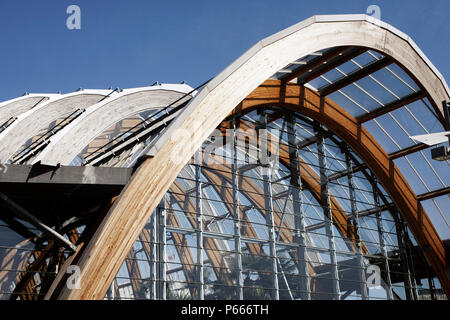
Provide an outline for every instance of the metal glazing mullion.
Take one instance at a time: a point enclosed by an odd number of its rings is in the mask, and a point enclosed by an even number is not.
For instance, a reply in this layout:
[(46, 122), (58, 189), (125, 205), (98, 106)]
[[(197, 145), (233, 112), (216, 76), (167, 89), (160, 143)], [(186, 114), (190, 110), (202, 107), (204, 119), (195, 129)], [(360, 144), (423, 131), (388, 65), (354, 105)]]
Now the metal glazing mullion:
[[(283, 207), (280, 221), (278, 229), (278, 232), (275, 232), (276, 236), (276, 241), (277, 243), (280, 239), (284, 221), (287, 204), (290, 199), (291, 184), (288, 187), (287, 193)], [(277, 262), (278, 268), (280, 271), (282, 278), (287, 290), (290, 299), (294, 301), (294, 297), (288, 281), (284, 271), (281, 263), (281, 259), (277, 256)], [(282, 128), (286, 127), (285, 126), (286, 121), (284, 118)]]
[(266, 172), (263, 176), (264, 178), (264, 194), (266, 213), (265, 211), (266, 224), (268, 229), (269, 247), (269, 253), (271, 261), (272, 275), (272, 291), (271, 295), (273, 300), (279, 300), (279, 292), (278, 279), (277, 272), (278, 274), (277, 261), (277, 255), (275, 241), (275, 228), (273, 216), (272, 190), (271, 181), (271, 174)]
[(114, 300), (114, 283), (115, 279), (114, 279), (111, 284), (107, 292), (106, 296), (107, 300)]
[[(281, 233), (282, 231), (285, 214), (287, 204), (289, 200), (290, 191), (292, 186), (288, 186), (288, 191), (283, 209), (282, 214), (280, 221), (279, 228), (278, 232), (275, 232), (276, 238), (276, 242), (278, 243), (281, 237)], [(277, 256), (278, 270), (279, 268), (284, 283), (287, 289), (289, 296), (291, 300), (294, 300), (291, 289), (284, 271), (281, 262), (280, 258)]]
[[(378, 201), (380, 200), (381, 199), (384, 205), (388, 205), (389, 203), (384, 195), (378, 188), (376, 184), (374, 185), (376, 186), (372, 185), (373, 190), (377, 190), (377, 195)], [(367, 181), (376, 181), (376, 179), (374, 180), (372, 179), (376, 178), (375, 175), (369, 175), (368, 171), (366, 170), (362, 170), (363, 175), (366, 177)], [(350, 153), (349, 152), (350, 157), (351, 157), (354, 164), (357, 165), (361, 165), (357, 159)], [(391, 237), (391, 233), (387, 231), (386, 236), (386, 237), (390, 239), (392, 243), (394, 243)], [(389, 209), (394, 220), (395, 222), (395, 216), (393, 212)], [(379, 201), (378, 203), (380, 208), (382, 206), (381, 205)]]
[(277, 257), (277, 265), (280, 271), (281, 275), (283, 279), (283, 281), (286, 287), (287, 292), (289, 296), (290, 300), (294, 300), (293, 294), (286, 276), (282, 266), (281, 261), (279, 257)]
[(114, 279), (111, 284), (111, 286), (109, 290), (108, 289), (109, 296), (109, 300), (115, 300), (116, 295), (115, 292), (115, 285), (116, 279)]
[(434, 281), (432, 277), (433, 276), (428, 276), (428, 281), (430, 294), (431, 296), (431, 300), (436, 300), (435, 290), (435, 286)]
[[(269, 253), (271, 261), (272, 277), (272, 281), (271, 296), (273, 300), (279, 300), (279, 294), (277, 253), (276, 249), (275, 238), (275, 232), (274, 215), (272, 193), (272, 184), (271, 186), (272, 174), (273, 174), (271, 164), (267, 164), (267, 166), (263, 168), (263, 175), (262, 173), (264, 189), (265, 211), (265, 216), (266, 224), (268, 229), (268, 233)], [(266, 129), (267, 121), (267, 114), (263, 113), (262, 116), (263, 125), (263, 129)], [(268, 144), (265, 149), (260, 146), (260, 149), (268, 151), (269, 149)], [(264, 158), (269, 155), (260, 155), (260, 161)], [(262, 143), (268, 143), (266, 141)]]
[(407, 229), (407, 225), (405, 220), (401, 218), (402, 224), (404, 241), (406, 256), (408, 260), (410, 279), (411, 279), (412, 291), (415, 300), (419, 299), (418, 298), (417, 287), (414, 265), (411, 253), (411, 244), (410, 246), (411, 241), (408, 234)]
[(150, 220), (150, 230), (151, 252), (151, 259), (150, 270), (151, 290), (150, 295), (151, 293), (151, 299), (156, 300), (157, 298), (157, 241), (157, 218), (159, 209), (158, 208), (151, 217)]
[[(381, 251), (383, 258), (383, 263), (386, 275), (386, 280), (388, 288), (387, 292), (387, 296), (390, 301), (394, 299), (393, 295), (391, 279), (390, 273), (389, 260), (386, 248), (384, 237), (384, 230), (382, 222), (381, 214), (381, 210), (377, 210), (376, 215), (377, 226), (379, 237), (379, 243)], [(372, 186), (373, 190), (374, 204), (376, 208), (380, 208), (380, 203), (378, 193), (377, 183), (377, 179), (373, 173), (372, 176)]]
[(203, 254), (203, 225), (202, 202), (202, 191), (201, 174), (201, 170), (200, 166), (195, 166), (196, 186), (196, 207), (197, 239), (197, 257), (198, 279), (199, 286), (198, 291), (198, 300), (204, 300), (204, 277)]
[(326, 163), (326, 157), (324, 149), (324, 135), (322, 125), (317, 124), (318, 137), (317, 144), (320, 175), (321, 191), (321, 200), (324, 213), (326, 233), (328, 237), (330, 250), (330, 260), (332, 288), (334, 300), (340, 300), (340, 291), (338, 267), (336, 253), (333, 226), (333, 218), (330, 199), (328, 189), (328, 181)]
[[(281, 218), (279, 223), (278, 232), (276, 230), (276, 241), (278, 242), (280, 239), (284, 221), (285, 219), (287, 205), (290, 199), (291, 185), (288, 185), (288, 186), (287, 190), (283, 191), (283, 193), (285, 192), (286, 194), (284, 203), (283, 208), (281, 212)], [(287, 119), (283, 119), (283, 123), (281, 127), (282, 132), (284, 127), (285, 129), (286, 120)], [(281, 185), (277, 182), (281, 179), (277, 179), (276, 181), (272, 181), (272, 184)], [(286, 185), (284, 184), (280, 184), (284, 187)], [(278, 200), (276, 196), (274, 201)], [(284, 180), (287, 177), (283, 177)], [(283, 277), (285, 278), (284, 275), (283, 273)], [(286, 285), (288, 286), (287, 282)], [(280, 194), (279, 192), (278, 195)]]
[(241, 244), (241, 219), (239, 203), (238, 190), (238, 177), (237, 172), (238, 168), (237, 155), (237, 148), (236, 125), (236, 120), (234, 116), (231, 125), (233, 129), (231, 133), (232, 149), (231, 151), (233, 160), (232, 165), (232, 183), (233, 205), (234, 229), (234, 239), (237, 268), (238, 300), (244, 300), (243, 291), (244, 284), (243, 275), (242, 259)]
[[(283, 224), (285, 220), (286, 210), (287, 205), (289, 201), (291, 190), (291, 185), (289, 185), (287, 190), (286, 191), (286, 196), (285, 200), (281, 214), (282, 214), (281, 217), (280, 222), (278, 227), (278, 231), (276, 233), (276, 238), (278, 242), (280, 240), (283, 227)], [(277, 200), (275, 197), (275, 201)], [(273, 183), (272, 184), (273, 186)]]
[(294, 242), (299, 245), (297, 249), (298, 269), (300, 278), (299, 288), (300, 286), (300, 296), (302, 300), (311, 300), (311, 293), (308, 274), (307, 256), (306, 249), (306, 230), (304, 218), (304, 214), (302, 205), (303, 201), (303, 195), (300, 169), (298, 161), (298, 151), (297, 147), (294, 147), (296, 140), (295, 120), (292, 114), (287, 115), (287, 123), (289, 146), (289, 154), (291, 178), (290, 185), (292, 192), (293, 200), (294, 222), (295, 227), (294, 236)]
[(344, 148), (345, 155), (346, 165), (348, 172), (347, 178), (348, 184), (349, 198), (351, 205), (351, 212), (352, 224), (356, 243), (357, 251), (357, 258), (359, 266), (359, 275), (360, 287), (361, 295), (363, 300), (368, 300), (368, 289), (366, 283), (364, 260), (361, 245), (360, 231), (359, 230), (358, 211), (356, 203), (356, 197), (354, 187), (353, 174), (351, 161), (349, 155), (349, 150), (346, 148)]
[(401, 260), (400, 262), (403, 270), (404, 280), (405, 292), (407, 300), (413, 300), (414, 298), (411, 277), (408, 260), (406, 252), (406, 247), (404, 241), (403, 227), (400, 214), (396, 208), (394, 207), (393, 212), (395, 216), (395, 224), (399, 249)]
[(159, 300), (166, 300), (166, 217), (167, 213), (166, 200), (163, 198), (158, 210), (159, 212)]

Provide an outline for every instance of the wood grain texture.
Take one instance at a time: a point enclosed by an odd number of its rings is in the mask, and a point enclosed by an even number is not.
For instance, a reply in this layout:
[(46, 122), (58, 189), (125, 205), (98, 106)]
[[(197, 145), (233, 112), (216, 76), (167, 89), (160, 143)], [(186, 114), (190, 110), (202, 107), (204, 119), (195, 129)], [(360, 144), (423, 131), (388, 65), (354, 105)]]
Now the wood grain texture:
[[(322, 21), (286, 31), (261, 41), (208, 84), (190, 103), (155, 144), (154, 157), (145, 160), (135, 174), (99, 227), (78, 261), (82, 274), (82, 288), (78, 290), (63, 290), (58, 299), (102, 299), (129, 250), (165, 193), (183, 167), (202, 143), (227, 115), (264, 81), (291, 62), (309, 54), (327, 48), (346, 45), (373, 48), (386, 54), (402, 65), (416, 77), (430, 97), (432, 104), (439, 106), (442, 100), (449, 98), (446, 88), (427, 62), (406, 39), (391, 30), (367, 21)], [(388, 191), (408, 222), (419, 243), (430, 246), (427, 255), (447, 293), (450, 297), (449, 281), (445, 273), (446, 259), (443, 245), (422, 207), (417, 202), (414, 195), (406, 181), (378, 143), (344, 110), (329, 101), (325, 102), (308, 90), (300, 91), (298, 87), (297, 96), (287, 97), (293, 101), (292, 108), (323, 123), (338, 134), (360, 155)]]
[[(419, 244), (428, 250), (424, 250), (425, 255), (436, 273), (447, 295), (450, 295), (450, 280), (449, 275), (450, 263), (442, 241), (427, 214), (406, 180), (387, 153), (362, 125), (341, 107), (329, 99), (324, 99), (316, 92), (294, 84), (287, 84), (285, 103), (277, 103), (283, 107), (301, 113), (325, 125), (349, 145), (367, 165), (370, 170), (374, 173), (399, 209)], [(264, 82), (264, 95), (268, 97), (269, 105), (274, 105), (275, 96), (280, 95), (281, 88), (277, 88), (277, 82), (281, 85), (277, 80), (272, 80)], [(241, 105), (241, 112), (246, 112), (266, 103), (261, 100), (252, 99), (248, 101), (244, 100)], [(273, 90), (273, 96), (270, 98), (270, 90)]]

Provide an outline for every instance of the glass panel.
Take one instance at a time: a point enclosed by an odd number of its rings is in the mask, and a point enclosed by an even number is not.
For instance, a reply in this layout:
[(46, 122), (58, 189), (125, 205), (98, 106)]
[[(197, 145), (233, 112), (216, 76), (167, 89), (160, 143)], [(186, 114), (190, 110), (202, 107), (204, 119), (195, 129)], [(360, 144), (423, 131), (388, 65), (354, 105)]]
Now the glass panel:
[(423, 201), (421, 203), (426, 211), (433, 225), (436, 229), (442, 239), (450, 239), (450, 225), (449, 227), (450, 218), (448, 209), (450, 206), (450, 198), (447, 194), (436, 198)]
[[(183, 168), (146, 225), (117, 274), (105, 299), (259, 299), (388, 299), (391, 284), (394, 292), (399, 298), (412, 298), (408, 286), (409, 274), (415, 270), (429, 270), (426, 260), (422, 259), (420, 250), (414, 250), (414, 270), (405, 263), (409, 253), (401, 244), (418, 247), (411, 232), (407, 229), (403, 240), (397, 232), (403, 227), (391, 216), (396, 209), (383, 187), (374, 182), (369, 168), (355, 172), (353, 176), (346, 170), (361, 164), (362, 160), (328, 129), (299, 114), (289, 114), (278, 109), (261, 110), (238, 116), (237, 127), (262, 129), (266, 121), (272, 135), (278, 129), (280, 139), (270, 150), (270, 155), (274, 156), (272, 166), (261, 159), (265, 139), (261, 131), (252, 133), (258, 143), (246, 147), (235, 145), (232, 139), (225, 139), (230, 145), (212, 148), (219, 162), (213, 164), (193, 158)], [(417, 194), (428, 191), (421, 183), (420, 178), (426, 179), (428, 190), (441, 189), (450, 178), (445, 172), (438, 176), (433, 172), (445, 169), (429, 159), (429, 149), (395, 161)], [(18, 273), (11, 274), (4, 265), (1, 270), (8, 280), (1, 282), (4, 298), (8, 298), (14, 289)], [(399, 124), (416, 133), (421, 126), (402, 109), (397, 115)], [(438, 221), (438, 208), (447, 208), (447, 202), (439, 198), (435, 202), (425, 201), (424, 205), (431, 213), (433, 221)], [(395, 127), (392, 118), (387, 117), (377, 120), (387, 131), (373, 130), (374, 135), (386, 135), (383, 147), (390, 147), (387, 128)], [(366, 289), (368, 273), (374, 266), (378, 267), (380, 285)], [(388, 131), (392, 135), (391, 152), (405, 145), (399, 127), (394, 131)], [(7, 256), (21, 240), (12, 238), (10, 245), (5, 245), (3, 256)], [(213, 147), (212, 137), (203, 143), (199, 155), (203, 155)], [(119, 132), (141, 122), (136, 116), (131, 123), (119, 122)], [(218, 127), (229, 138), (230, 118)], [(45, 276), (35, 272), (36, 284), (44, 283)], [(29, 245), (25, 258), (30, 259), (35, 245)], [(7, 233), (0, 230), (0, 235), (8, 242)], [(32, 289), (28, 294), (39, 295), (39, 290)], [(408, 158), (416, 166), (412, 169), (406, 161)], [(424, 286), (418, 284), (416, 289), (424, 291)], [(243, 141), (244, 137), (239, 136), (237, 142)], [(259, 151), (252, 156), (250, 150)], [(273, 121), (268, 120), (276, 115), (277, 119)], [(373, 188), (378, 188), (376, 198)]]

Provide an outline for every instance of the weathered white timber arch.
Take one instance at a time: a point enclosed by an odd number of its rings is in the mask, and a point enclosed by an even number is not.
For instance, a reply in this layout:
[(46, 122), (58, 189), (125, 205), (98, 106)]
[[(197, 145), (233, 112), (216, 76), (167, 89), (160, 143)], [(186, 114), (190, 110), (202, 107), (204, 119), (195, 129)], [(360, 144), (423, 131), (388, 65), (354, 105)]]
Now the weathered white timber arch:
[(52, 96), (56, 96), (53, 94), (26, 94), (26, 95), (9, 100), (0, 103), (0, 125), (12, 117), (16, 117), (23, 113), (40, 104), (48, 100)]
[[(79, 290), (70, 290), (65, 287), (53, 297), (61, 299), (103, 299), (113, 279), (130, 249), (162, 198), (180, 171), (208, 136), (233, 109), (257, 87), (283, 67), (296, 60), (317, 51), (338, 46), (361, 46), (375, 49), (394, 59), (415, 76), (430, 96), (433, 103), (438, 107), (443, 99), (449, 100), (449, 90), (443, 78), (408, 37), (389, 25), (365, 15), (344, 16), (315, 16), (263, 40), (259, 42), (211, 81), (188, 105), (170, 126), (163, 136), (156, 141), (150, 153), (153, 157), (144, 161), (96, 231), (92, 239), (79, 253), (72, 262), (77, 264), (81, 269), (82, 282)], [(178, 130), (182, 130), (183, 135), (175, 134)]]
[[(50, 143), (37, 157), (34, 162), (40, 161), (44, 164), (54, 165), (58, 163), (62, 165), (67, 165), (93, 140), (109, 127), (119, 121), (143, 111), (155, 109), (167, 106), (181, 98), (194, 89), (185, 84), (162, 84), (162, 85), (132, 89), (127, 89), (96, 104), (88, 108), (85, 113), (50, 139)], [(175, 107), (191, 98), (191, 95), (173, 105)]]
[(83, 109), (98, 102), (106, 96), (112, 90), (84, 90), (62, 95), (53, 99), (52, 98), (30, 110), (20, 115), (16, 121), (4, 131), (0, 135), (0, 163), (5, 163), (27, 140), (37, 134), (43, 128), (54, 120), (69, 114), (77, 109)]

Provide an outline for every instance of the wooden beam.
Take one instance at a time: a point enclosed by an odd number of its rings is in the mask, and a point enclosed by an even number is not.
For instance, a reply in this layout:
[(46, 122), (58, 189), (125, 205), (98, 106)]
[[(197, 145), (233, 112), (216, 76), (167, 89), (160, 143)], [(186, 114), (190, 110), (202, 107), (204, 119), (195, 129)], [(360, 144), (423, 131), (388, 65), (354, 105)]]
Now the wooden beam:
[[(35, 273), (39, 273), (41, 280), (41, 287), (38, 293), (44, 295), (53, 281), (54, 275), (47, 273), (49, 265), (53, 263), (60, 267), (65, 261), (61, 248), (55, 248), (55, 243), (51, 240), (44, 250), (34, 250), (32, 254), (34, 258), (33, 262), (28, 264), (25, 269), (17, 278), (16, 287), (10, 297), (10, 300), (15, 300), (19, 297), (23, 300), (39, 300), (43, 298), (38, 295), (34, 277)], [(68, 236), (71, 243), (76, 244), (79, 238), (79, 235), (76, 229), (69, 231)], [(50, 263), (48, 265), (46, 259), (50, 259)]]
[[(266, 78), (263, 63), (262, 53), (256, 58), (252, 58), (245, 63), (245, 68), (237, 67), (230, 76), (212, 83), (208, 92), (192, 102), (185, 117), (178, 118), (171, 129), (190, 130), (188, 135), (158, 140), (157, 151), (154, 157), (145, 159), (134, 174), (130, 182), (122, 192), (118, 201), (103, 220), (77, 262), (82, 271), (83, 281), (81, 290), (72, 290), (64, 289), (57, 297), (61, 299), (103, 299), (108, 287), (117, 271), (114, 261), (122, 261), (153, 211), (182, 168), (192, 155), (187, 149), (186, 142), (189, 142), (195, 151), (207, 137), (220, 123), (232, 109)], [(340, 107), (304, 88), (297, 88), (297, 97), (293, 96), (294, 104), (288, 105), (289, 98), (287, 93), (285, 107), (300, 112), (326, 125), (348, 143), (365, 161), (391, 195), (408, 222), (419, 243), (431, 246), (426, 254), (450, 297), (450, 285), (445, 272), (445, 255), (442, 242), (436, 232), (422, 207), (418, 206), (413, 193), (406, 181), (379, 144), (357, 122), (353, 117)], [(407, 67), (417, 70), (408, 59), (403, 59), (399, 53), (402, 47), (398, 44), (395, 48), (395, 57), (402, 60)], [(196, 131), (192, 126), (196, 120), (205, 132), (196, 136)], [(286, 58), (279, 54), (276, 58), (269, 55), (265, 59), (270, 62)], [(385, 51), (399, 42), (393, 41), (386, 41)], [(255, 68), (256, 77), (247, 76), (251, 68)], [(384, 30), (383, 37), (395, 37)], [(257, 74), (256, 65), (262, 69)], [(239, 82), (246, 78), (246, 85)], [(173, 131), (169, 130), (165, 138)], [(362, 36), (361, 43), (366, 43)], [(353, 40), (356, 34), (351, 34)], [(280, 45), (284, 43), (281, 38)]]
[(450, 194), (450, 187), (445, 187), (440, 189), (418, 195), (417, 198), (418, 201), (423, 201), (438, 197), (445, 195)]
[(419, 143), (412, 146), (402, 149), (398, 151), (393, 152), (388, 155), (390, 160), (394, 160), (411, 154), (419, 151), (424, 150), (431, 147), (423, 143)]
[[(450, 265), (447, 260), (444, 246), (434, 226), (406, 180), (387, 153), (364, 127), (358, 124), (358, 121), (341, 107), (329, 99), (324, 97), (317, 93), (304, 87), (289, 83), (286, 87), (286, 102), (281, 106), (291, 110), (296, 111), (318, 121), (326, 126), (349, 145), (361, 158), (367, 166), (375, 175), (396, 204), (418, 242), (424, 247), (428, 247), (431, 249), (424, 252), (434, 270), (438, 276), (447, 295), (450, 296)], [(281, 90), (276, 88), (276, 80), (271, 80), (264, 83), (272, 88), (273, 96), (266, 89), (266, 95), (272, 102)], [(251, 109), (258, 106), (251, 104)], [(247, 105), (243, 100), (242, 105)], [(260, 101), (263, 106), (265, 101)], [(245, 112), (245, 107), (240, 111)], [(282, 85), (281, 80), (278, 85)]]
[[(204, 237), (204, 249), (207, 254), (217, 278), (227, 285), (232, 285), (232, 281), (229, 276), (224, 270), (226, 269), (226, 263), (222, 254), (216, 242), (216, 240), (208, 237)], [(193, 228), (196, 228), (196, 214), (195, 216), (196, 209), (194, 204), (190, 201), (188, 196), (185, 195), (185, 191), (180, 184), (175, 180), (171, 187), (172, 194), (173, 198), (177, 201), (179, 205), (183, 210), (188, 220)]]
[[(108, 212), (116, 201), (117, 197), (113, 197), (113, 198), (103, 201), (93, 213), (93, 218), (80, 236), (77, 242), (78, 248), (77, 252), (68, 258), (61, 267), (60, 270), (52, 284), (46, 293), (44, 299), (48, 300), (52, 298), (52, 296), (56, 296), (63, 290), (67, 288), (66, 284), (70, 274), (66, 272), (69, 266), (77, 264), (80, 257), (86, 248), (86, 244), (91, 242), (95, 232), (101, 224)], [(132, 246), (125, 252), (124, 256), (120, 263), (116, 272), (113, 276), (110, 283), (115, 282), (115, 278), (127, 255)], [(105, 295), (110, 287), (108, 286), (105, 291)], [(116, 290), (116, 296), (119, 291)]]
[[(211, 185), (214, 189), (221, 197), (224, 202), (223, 204), (227, 207), (228, 210), (231, 214), (233, 211), (233, 196), (231, 190), (225, 186), (225, 178), (230, 178), (226, 171), (228, 168), (224, 166), (218, 171), (203, 170), (202, 172), (205, 177), (210, 181), (211, 181)], [(244, 222), (241, 227), (242, 227), (241, 231), (243, 235), (252, 238), (257, 238), (257, 234), (247, 216), (244, 212), (243, 217)], [(262, 251), (260, 245), (251, 243), (247, 243), (247, 247), (250, 253), (255, 256), (260, 255)], [(222, 188), (218, 187), (222, 185)]]
[[(328, 176), (328, 181), (333, 181), (339, 179), (339, 178), (347, 176), (350, 172), (349, 170), (343, 170), (339, 172), (337, 172)], [(352, 166), (351, 171), (353, 173), (359, 172), (360, 171), (366, 168), (367, 167), (363, 164), (359, 164), (359, 165)]]
[(419, 91), (410, 94), (400, 99), (387, 104), (359, 117), (357, 117), (357, 120), (360, 124), (371, 120), (375, 118), (390, 112), (421, 99), (426, 97), (426, 95), (423, 91)]
[[(421, 143), (405, 148), (401, 150), (388, 154), (390, 160), (394, 160), (425, 149), (429, 148), (429, 146), (425, 144)], [(339, 172), (337, 172), (329, 176), (328, 180), (331, 181), (335, 180), (348, 175), (348, 170), (343, 170)], [(352, 167), (352, 171), (353, 173), (358, 172), (367, 168), (367, 166), (363, 163), (360, 164)]]
[(319, 90), (321, 96), (326, 96), (343, 88), (381, 69), (395, 62), (389, 57), (384, 57), (369, 64), (363, 68), (357, 70), (338, 80), (331, 84), (327, 85)]
[(282, 82), (286, 83), (296, 78), (299, 78), (299, 83), (303, 84), (308, 82), (329, 71), (355, 57), (367, 51), (367, 49), (360, 47), (354, 47), (344, 46), (331, 49), (323, 54), (323, 55), (313, 59), (305, 65), (303, 65), (295, 70), (291, 73), (281, 78)]
[(34, 281), (34, 277), (35, 273), (41, 271), (45, 271), (46, 267), (46, 259), (51, 255), (51, 251), (54, 247), (54, 242), (51, 240), (44, 250), (40, 251), (34, 250), (33, 255), (35, 260), (30, 264), (27, 267), (19, 276), (16, 286), (13, 292), (10, 297), (10, 300), (15, 300), (20, 297), (27, 300), (30, 299), (34, 299), (34, 297), (28, 295), (33, 294), (34, 296), (34, 289), (30, 287), (27, 287), (30, 281)]
[[(254, 183), (246, 177), (239, 177), (239, 183), (246, 197), (255, 208), (257, 210), (264, 216), (266, 211), (264, 207), (264, 200), (263, 191)], [(204, 174), (215, 186), (222, 178), (231, 183), (232, 177), (231, 168), (223, 164), (216, 164), (203, 171)], [(278, 229), (281, 225), (280, 238), (283, 242), (290, 243), (294, 243), (293, 228), (287, 224), (286, 220), (282, 221), (282, 214), (278, 210), (274, 208), (274, 224)], [(243, 217), (242, 234), (248, 237), (258, 239), (257, 234), (248, 216), (244, 212)], [(247, 246), (251, 254), (258, 257), (263, 252), (260, 245), (248, 243)], [(231, 210), (232, 208), (232, 195), (230, 190), (226, 189), (223, 193), (225, 202), (224, 205)], [(310, 262), (307, 262), (310, 275), (316, 274)], [(298, 265), (298, 260), (296, 256), (291, 254), (291, 255), (294, 260)]]
[(133, 247), (125, 260), (125, 262), (130, 278), (132, 288), (134, 297), (136, 299), (140, 299), (145, 298), (140, 296), (139, 297), (140, 292), (141, 284), (142, 283), (140, 270), (136, 258), (136, 253)]
[(13, 282), (17, 283), (18, 277), (15, 273), (10, 270), (24, 270), (28, 262), (29, 258), (32, 253), (26, 250), (22, 251), (29, 244), (29, 240), (25, 239), (17, 243), (13, 248), (5, 249), (0, 262), (0, 288), (2, 288), (0, 295), (0, 299), (3, 300), (8, 299), (9, 292), (5, 289)]
[[(188, 283), (190, 293), (192, 298), (198, 297), (198, 292), (197, 288), (191, 285), (197, 281), (195, 274), (195, 269), (196, 271), (194, 260), (191, 253), (189, 246), (186, 245), (186, 239), (183, 234), (177, 233), (172, 232), (171, 234), (177, 253), (182, 264), (184, 274)], [(177, 216), (174, 211), (169, 209), (168, 220), (169, 225), (177, 227), (181, 227), (181, 224)], [(206, 252), (208, 256), (215, 253)], [(177, 202), (182, 207), (183, 207), (183, 203)]]
[[(19, 221), (15, 219), (11, 214), (10, 216), (6, 210), (2, 210), (2, 214), (0, 217), (0, 219), (8, 225), (10, 229), (19, 235), (31, 242), (34, 243), (38, 236), (32, 232), (24, 225)], [(3, 206), (0, 205), (0, 209), (4, 209)]]
[[(348, 218), (345, 212), (333, 195), (330, 195), (331, 208), (334, 218), (333, 222), (343, 238), (349, 237), (349, 239), (355, 245), (349, 246), (349, 249), (356, 252), (356, 240), (354, 227), (348, 224)], [(322, 204), (320, 184), (320, 178), (311, 167), (307, 165), (303, 159), (299, 158), (299, 161), (301, 169), (301, 178), (303, 183), (311, 192), (315, 199), (321, 204)], [(246, 191), (247, 197), (258, 210), (264, 214), (265, 210), (262, 206), (264, 202), (263, 191), (245, 177), (240, 176), (240, 181), (241, 189)], [(227, 181), (231, 182), (231, 169), (226, 167), (226, 165), (213, 164), (215, 165), (209, 165), (208, 169), (214, 169), (216, 173), (224, 177)], [(287, 167), (289, 167), (289, 148), (285, 143), (280, 143), (279, 156), (280, 162)], [(281, 219), (281, 214), (274, 208), (274, 219), (277, 224), (277, 219)], [(283, 239), (288, 242), (293, 242), (293, 238), (288, 238)], [(368, 252), (364, 244), (362, 244), (363, 252)], [(292, 229), (285, 224), (284, 226), (287, 230)], [(241, 125), (244, 125), (245, 121), (241, 121)], [(246, 128), (248, 130), (248, 123)]]
[[(209, 135), (240, 102), (271, 75), (294, 60), (325, 47), (336, 47), (350, 43), (378, 50), (392, 57), (417, 77), (431, 97), (434, 103), (440, 103), (448, 94), (442, 82), (425, 59), (409, 40), (403, 37), (393, 28), (364, 19), (357, 21), (331, 21), (311, 22), (306, 28), (303, 24), (292, 27), (289, 31), (275, 35), (268, 41), (259, 43), (208, 84), (208, 88), (193, 99), (189, 106), (155, 142), (154, 157), (145, 159), (121, 194), (119, 200), (105, 217), (76, 263), (82, 270), (83, 283), (80, 290), (64, 290), (57, 297), (61, 299), (103, 299), (120, 265), (155, 209), (180, 171)], [(450, 298), (450, 284), (445, 272), (446, 265), (442, 242), (430, 223), (423, 208), (418, 207), (410, 187), (379, 144), (372, 142), (364, 128), (358, 128), (357, 121), (342, 109), (321, 101), (321, 97), (312, 97), (301, 90), (291, 109), (308, 115), (338, 133), (363, 159), (389, 192), (407, 220), (419, 243), (430, 246), (427, 256), (437, 273), (444, 289)], [(174, 136), (173, 132), (181, 132), (186, 134)]]
[[(227, 174), (227, 168), (221, 168), (218, 170), (204, 170), (203, 175), (213, 182), (212, 185), (218, 193), (219, 193), (223, 196), (224, 204), (231, 213), (233, 209), (233, 200), (232, 191), (228, 188), (223, 188), (222, 192), (219, 192), (217, 185), (218, 180), (217, 179), (219, 176), (231, 183), (232, 179), (231, 171)], [(278, 227), (281, 240), (290, 243), (294, 243), (294, 239), (292, 229), (287, 224), (286, 220), (282, 221), (282, 214), (279, 213), (278, 210), (274, 209), (274, 224)], [(258, 236), (247, 214), (243, 211), (242, 226), (242, 234), (250, 238), (258, 239)], [(262, 206), (264, 199), (260, 196), (263, 192), (260, 190), (258, 194), (251, 192), (244, 192), (247, 198), (259, 212), (263, 215), (265, 214), (265, 210)], [(261, 245), (252, 243), (247, 243), (247, 248), (252, 256), (261, 256), (264, 252)], [(246, 183), (241, 188), (247, 188), (247, 182), (253, 188), (259, 189), (259, 188), (245, 177), (240, 177), (241, 185), (243, 180)], [(310, 276), (315, 274), (314, 268), (310, 261), (306, 261)], [(290, 251), (289, 253), (296, 265), (299, 265), (297, 253)], [(228, 170), (232, 170), (229, 166)], [(225, 175), (221, 174), (225, 171)], [(224, 165), (217, 165), (222, 166), (227, 167)]]
[[(334, 218), (333, 222), (344, 238), (348, 237), (354, 245), (348, 248), (356, 253), (356, 234), (353, 226), (349, 224), (349, 221), (346, 213), (337, 200), (331, 193), (330, 196), (331, 211)], [(311, 192), (318, 203), (323, 204), (321, 192), (320, 178), (310, 166), (299, 156), (298, 163), (299, 161), (302, 182)], [(281, 163), (288, 168), (290, 167), (289, 145), (280, 141), (278, 150), (279, 156), (278, 158)], [(254, 125), (244, 120), (240, 120), (240, 126), (245, 130), (254, 129)], [(368, 252), (364, 244), (362, 244), (363, 253)], [(269, 141), (274, 141), (272, 138), (270, 133), (268, 133), (268, 137)], [(264, 192), (258, 191), (262, 194)], [(269, 149), (270, 151), (270, 144)]]

